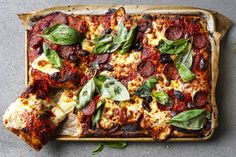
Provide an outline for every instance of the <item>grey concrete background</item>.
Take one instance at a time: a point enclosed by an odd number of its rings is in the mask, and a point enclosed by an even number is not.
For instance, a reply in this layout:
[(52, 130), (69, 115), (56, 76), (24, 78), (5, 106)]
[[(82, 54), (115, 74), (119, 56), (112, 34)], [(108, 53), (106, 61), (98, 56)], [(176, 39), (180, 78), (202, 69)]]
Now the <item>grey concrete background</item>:
[[(236, 20), (236, 0), (171, 0), (128, 0), (124, 1), (120, 0), (68, 0), (64, 1), (54, 0), (42, 0), (38, 1), (34, 0), (0, 0), (0, 68), (0, 91), (0, 115), (1, 117), (8, 106), (20, 93), (24, 87), (24, 75), (25, 71), (24, 60), (24, 30), (16, 15), (18, 13), (30, 11), (58, 5), (79, 4), (128, 4), (171, 5), (181, 5), (201, 7), (217, 11), (229, 17), (235, 22)], [(236, 27), (232, 26), (230, 30), (226, 35), (222, 43), (220, 58), (220, 72), (216, 95), (217, 95), (217, 102), (219, 106), (219, 127), (213, 138), (207, 142), (194, 142), (172, 143), (129, 143), (129, 146), (124, 150), (118, 150), (105, 148), (98, 156), (108, 157), (117, 156), (121, 156), (125, 157), (132, 156), (141, 156), (174, 157), (231, 157), (236, 156), (236, 96), (236, 56), (233, 52), (233, 41), (236, 41)], [(91, 156), (91, 150), (98, 144), (90, 142), (62, 142), (52, 141), (39, 152), (35, 152), (24, 143), (11, 133), (4, 129), (2, 123), (2, 117), (0, 120), (0, 157), (26, 157), (30, 156), (47, 157), (68, 157)]]

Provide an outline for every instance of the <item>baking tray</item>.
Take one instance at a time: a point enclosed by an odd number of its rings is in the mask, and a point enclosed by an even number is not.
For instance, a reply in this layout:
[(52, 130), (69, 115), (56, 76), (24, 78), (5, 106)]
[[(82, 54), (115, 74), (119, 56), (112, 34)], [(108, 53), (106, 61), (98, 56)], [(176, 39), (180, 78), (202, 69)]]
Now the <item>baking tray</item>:
[[(207, 140), (212, 137), (213, 134), (218, 125), (218, 112), (217, 105), (215, 99), (215, 91), (218, 74), (218, 62), (219, 54), (220, 40), (223, 36), (230, 25), (230, 20), (223, 16), (215, 12), (197, 8), (178, 6), (162, 6), (132, 5), (76, 5), (72, 6), (62, 6), (49, 8), (35, 11), (27, 13), (18, 14), (19, 17), (26, 29), (25, 34), (25, 54), (26, 76), (25, 74), (26, 82), (27, 86), (29, 82), (29, 70), (27, 53), (28, 51), (28, 46), (27, 42), (28, 32), (27, 30), (30, 29), (34, 22), (36, 18), (42, 17), (50, 13), (55, 12), (62, 12), (68, 14), (91, 15), (96, 15), (105, 14), (109, 8), (115, 8), (124, 7), (128, 15), (129, 14), (141, 14), (145, 13), (164, 14), (171, 14), (194, 15), (198, 15), (205, 18), (207, 22), (207, 28), (209, 32), (209, 37), (211, 45), (211, 93), (212, 115), (212, 125), (210, 130), (205, 137), (193, 137), (171, 138), (166, 141), (203, 141)], [(81, 138), (72, 136), (57, 136), (55, 140), (66, 141), (141, 141), (156, 141), (150, 137), (134, 137), (126, 138), (108, 137), (85, 137)], [(216, 22), (215, 19), (217, 19), (220, 24), (216, 26)]]

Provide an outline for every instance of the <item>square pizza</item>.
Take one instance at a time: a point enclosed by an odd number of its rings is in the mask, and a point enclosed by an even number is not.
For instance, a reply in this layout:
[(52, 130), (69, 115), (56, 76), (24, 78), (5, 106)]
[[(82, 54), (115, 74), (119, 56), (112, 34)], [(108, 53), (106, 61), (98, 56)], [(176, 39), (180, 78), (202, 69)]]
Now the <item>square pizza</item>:
[[(183, 141), (195, 139), (207, 139), (213, 132), (217, 124), (217, 110), (215, 102), (214, 91), (217, 75), (217, 57), (213, 57), (216, 50), (213, 35), (213, 19), (207, 19), (205, 14), (184, 12), (179, 13), (163, 12), (126, 13), (125, 8), (121, 7), (116, 9), (108, 9), (107, 13), (97, 14), (74, 14), (60, 10), (47, 12), (39, 16), (31, 16), (30, 27), (27, 31), (27, 73), (28, 85), (25, 91), (12, 103), (3, 116), (4, 126), (19, 136), (37, 151), (53, 137), (83, 139), (103, 139), (107, 138), (118, 139), (140, 138), (161, 141), (178, 139)], [(212, 64), (215, 58), (216, 64)]]

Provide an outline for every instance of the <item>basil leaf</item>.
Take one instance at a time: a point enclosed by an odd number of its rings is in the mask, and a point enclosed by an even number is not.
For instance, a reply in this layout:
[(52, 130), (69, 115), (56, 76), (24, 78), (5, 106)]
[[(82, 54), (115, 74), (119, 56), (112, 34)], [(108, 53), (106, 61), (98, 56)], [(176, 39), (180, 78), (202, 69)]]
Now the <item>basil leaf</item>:
[(108, 43), (108, 44), (103, 43), (101, 44), (100, 44), (93, 49), (93, 53), (98, 54), (106, 53), (110, 52), (110, 50), (112, 47), (113, 46), (112, 43)]
[(70, 45), (75, 44), (81, 42), (84, 38), (84, 36), (82, 35), (77, 31), (71, 27), (67, 25), (63, 24), (59, 24), (52, 26), (45, 30), (44, 35), (43, 33), (42, 37), (45, 38), (50, 41), (56, 44), (63, 45)]
[(98, 90), (102, 97), (106, 98), (110, 98), (114, 100), (121, 101), (129, 100), (130, 98), (130, 97), (129, 93), (124, 85), (115, 79), (111, 77), (103, 76), (99, 76), (98, 78), (97, 76), (96, 82)]
[(104, 44), (112, 42), (113, 38), (110, 34), (106, 34), (108, 35), (97, 37), (91, 42), (96, 46), (102, 44)]
[(100, 144), (92, 151), (92, 155), (95, 155), (99, 153), (103, 150), (104, 146), (104, 144)]
[(202, 129), (205, 123), (206, 118), (207, 116), (207, 112), (203, 109), (192, 109), (194, 110), (189, 110), (181, 113), (173, 117), (169, 122), (172, 125), (181, 128), (191, 130), (198, 130)]
[(146, 84), (147, 87), (152, 90), (157, 82), (159, 80), (155, 77), (151, 77), (153, 78), (148, 79), (145, 84)]
[(105, 145), (111, 148), (122, 149), (123, 149), (128, 145), (127, 142), (104, 142)]
[(190, 69), (192, 65), (193, 59), (192, 51), (188, 51), (187, 53), (179, 54), (176, 58), (175, 60), (176, 64), (183, 64), (188, 68)]
[(170, 100), (169, 97), (166, 93), (162, 92), (156, 92), (158, 91), (152, 93), (152, 94), (154, 98), (156, 98), (159, 103), (163, 105), (169, 105), (170, 103), (169, 104)]
[(94, 50), (93, 48), (93, 53), (98, 54), (100, 54), (110, 52), (110, 50), (113, 45), (112, 46), (113, 37), (109, 34), (107, 35), (95, 38), (93, 41), (93, 43), (95, 46)]
[(191, 79), (195, 78), (195, 75), (188, 69), (189, 68), (184, 65), (185, 64), (179, 63), (181, 64), (176, 64), (176, 66), (178, 70), (178, 72), (183, 81), (183, 82), (187, 82), (193, 80)]
[(127, 34), (128, 34), (128, 30), (127, 29), (124, 25), (123, 21), (121, 21), (120, 23), (119, 21), (118, 27), (117, 34), (114, 38), (113, 42), (116, 44), (123, 44), (121, 43), (125, 42)]
[(93, 115), (92, 119), (92, 123), (95, 124), (99, 121), (102, 116), (104, 106), (104, 102), (103, 101), (99, 101), (97, 104), (97, 109), (95, 113)]
[(189, 41), (190, 38), (186, 39), (182, 38), (171, 42), (171, 45), (176, 46), (182, 45), (183, 44)]
[(123, 46), (122, 47), (121, 51), (120, 52), (121, 54), (127, 52), (130, 48), (132, 45), (135, 35), (137, 26), (133, 26), (132, 28), (131, 26), (131, 29), (128, 34), (125, 42)]
[(173, 41), (165, 40), (161, 40), (157, 46), (157, 47), (161, 53), (174, 54), (178, 54), (184, 51), (188, 47), (189, 43), (189, 41), (188, 43), (189, 39), (178, 39), (180, 40)]
[(45, 44), (44, 42), (43, 47), (43, 51), (45, 55), (48, 59), (50, 62), (51, 63), (52, 63), (55, 68), (60, 69), (62, 68), (62, 60), (57, 53), (57, 52), (49, 48), (48, 44)]
[(150, 95), (150, 93), (154, 87), (158, 80), (158, 79), (154, 77), (149, 79), (145, 82), (145, 83), (136, 90), (135, 94), (140, 97), (142, 98), (146, 97)]
[(93, 78), (91, 79), (87, 82), (79, 93), (77, 104), (76, 106), (78, 110), (80, 110), (84, 108), (87, 104), (93, 97), (96, 87), (95, 83)]

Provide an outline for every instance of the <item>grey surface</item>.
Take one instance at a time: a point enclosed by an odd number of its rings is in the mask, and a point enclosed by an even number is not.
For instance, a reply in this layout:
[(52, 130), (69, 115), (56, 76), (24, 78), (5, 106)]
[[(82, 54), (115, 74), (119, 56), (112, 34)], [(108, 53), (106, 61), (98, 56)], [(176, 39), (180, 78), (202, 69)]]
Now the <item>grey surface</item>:
[[(125, 1), (119, 0), (115, 1), (103, 0), (98, 1), (86, 0), (81, 1), (71, 0), (66, 0), (68, 2), (47, 0), (0, 0), (0, 37), (1, 41), (0, 48), (0, 90), (1, 88), (0, 97), (1, 102), (0, 113), (1, 118), (8, 105), (20, 94), (24, 87), (24, 75), (25, 71), (24, 60), (24, 29), (15, 14), (58, 5), (79, 4), (135, 4), (178, 5), (195, 6), (215, 10), (223, 14), (236, 21), (236, 0), (196, 0), (192, 1), (184, 0), (154, 0), (150, 1), (140, 0), (137, 1), (133, 0)], [(222, 43), (220, 59), (220, 73), (217, 88), (217, 102), (219, 106), (219, 127), (215, 135), (210, 141), (206, 142), (164, 143), (130, 143), (126, 150), (106, 149), (97, 156), (125, 156), (137, 156), (179, 157), (231, 157), (236, 156), (236, 83), (236, 56), (232, 50), (232, 44), (236, 39), (236, 29), (233, 25), (231, 29), (225, 37)], [(68, 157), (91, 156), (91, 150), (98, 144), (90, 142), (59, 142), (55, 141), (51, 142), (39, 152), (35, 152), (24, 143), (11, 133), (4, 129), (2, 123), (2, 117), (0, 120), (0, 157), (26, 157), (30, 156), (55, 157)]]

